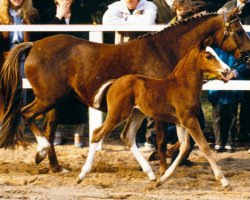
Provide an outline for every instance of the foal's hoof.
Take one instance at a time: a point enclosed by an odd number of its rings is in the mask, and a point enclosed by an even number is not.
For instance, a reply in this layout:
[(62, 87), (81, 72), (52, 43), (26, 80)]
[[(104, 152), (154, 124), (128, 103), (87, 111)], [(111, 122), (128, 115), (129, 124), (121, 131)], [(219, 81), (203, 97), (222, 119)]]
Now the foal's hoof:
[(230, 186), (229, 181), (225, 178), (224, 178), (220, 181), (223, 187), (229, 187)]
[(83, 180), (84, 179), (80, 179), (78, 176), (77, 180), (77, 184), (80, 184)]
[(162, 185), (163, 184), (161, 180), (159, 178), (156, 183), (156, 187), (158, 187)]
[(46, 157), (45, 155), (45, 157), (41, 155), (38, 153), (36, 153), (35, 159), (35, 163), (38, 164), (42, 162)]

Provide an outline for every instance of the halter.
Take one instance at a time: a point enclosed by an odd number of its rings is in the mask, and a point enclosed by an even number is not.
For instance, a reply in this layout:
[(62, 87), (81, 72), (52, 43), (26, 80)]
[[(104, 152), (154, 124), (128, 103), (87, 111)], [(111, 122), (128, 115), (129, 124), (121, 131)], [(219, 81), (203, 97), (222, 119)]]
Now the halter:
[[(240, 21), (240, 18), (238, 16), (234, 19), (228, 22), (226, 14), (226, 12), (223, 12), (224, 20), (226, 28), (226, 31), (224, 31), (224, 35), (223, 40), (222, 39), (220, 46), (219, 44), (219, 48), (221, 48), (224, 42), (227, 38), (229, 36), (233, 37), (233, 41), (234, 40), (236, 44), (238, 49), (239, 49), (241, 54), (240, 53), (240, 58), (238, 59), (241, 63), (244, 62), (242, 63), (247, 63), (247, 60), (249, 60), (249, 57), (248, 56), (244, 56), (243, 58), (242, 53), (243, 51), (242, 50), (239, 46), (237, 42), (237, 40), (235, 34), (235, 33), (230, 25), (235, 22), (238, 21)], [(231, 71), (234, 69), (236, 69), (239, 65), (238, 63)]]

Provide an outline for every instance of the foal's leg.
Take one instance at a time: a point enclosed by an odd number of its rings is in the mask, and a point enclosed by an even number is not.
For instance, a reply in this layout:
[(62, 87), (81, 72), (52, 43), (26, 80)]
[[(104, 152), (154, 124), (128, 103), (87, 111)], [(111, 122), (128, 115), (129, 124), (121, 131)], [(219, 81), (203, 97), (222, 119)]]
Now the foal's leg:
[(130, 114), (124, 115), (122, 117), (117, 114), (112, 116), (111, 117), (109, 113), (105, 121), (101, 126), (97, 128), (93, 131), (92, 140), (90, 144), (89, 149), (88, 155), (85, 163), (83, 167), (82, 168), (81, 172), (78, 177), (77, 182), (77, 183), (81, 183), (79, 182), (83, 181), (87, 174), (88, 173), (91, 171), (93, 163), (95, 153), (96, 153), (98, 145), (101, 139), (102, 139), (109, 133), (118, 125), (126, 119), (129, 115)]
[(46, 111), (50, 106), (51, 105), (40, 101), (36, 98), (33, 102), (22, 108), (21, 112), (27, 123), (30, 129), (34, 134), (37, 140), (38, 144), (37, 148), (37, 152), (35, 160), (37, 164), (41, 162), (46, 156), (47, 155), (51, 145), (50, 144), (46, 138), (42, 133), (37, 126), (34, 121), (37, 116), (42, 113)]
[(135, 142), (135, 137), (138, 130), (139, 129), (142, 122), (145, 117), (145, 115), (138, 110), (136, 109), (134, 109), (126, 124), (126, 125), (121, 135), (121, 138), (130, 149), (130, 150), (134, 156), (141, 166), (143, 170), (144, 173), (147, 173), (150, 180), (156, 180), (156, 177), (153, 172), (152, 169), (149, 164), (145, 158), (141, 153), (138, 148)]
[(224, 176), (221, 170), (216, 163), (214, 158), (213, 157), (212, 152), (200, 128), (197, 118), (191, 118), (188, 122), (186, 126), (190, 134), (193, 138), (197, 144), (199, 148), (206, 158), (210, 164), (215, 175), (215, 178), (220, 181), (223, 187), (225, 187), (229, 185), (229, 183), (227, 179)]
[(188, 152), (190, 143), (189, 142), (189, 135), (186, 129), (183, 127), (179, 125), (176, 125), (177, 131), (178, 141), (179, 139), (180, 145), (180, 150), (178, 155), (175, 160), (172, 164), (166, 171), (162, 177), (157, 181), (157, 186), (161, 185), (162, 184), (172, 175), (174, 171), (177, 167), (187, 152)]

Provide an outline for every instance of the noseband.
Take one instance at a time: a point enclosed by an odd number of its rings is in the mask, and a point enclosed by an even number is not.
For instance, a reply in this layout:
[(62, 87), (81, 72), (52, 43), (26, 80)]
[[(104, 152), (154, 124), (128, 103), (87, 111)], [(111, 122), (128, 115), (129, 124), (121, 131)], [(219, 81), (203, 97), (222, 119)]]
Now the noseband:
[[(236, 36), (235, 33), (230, 25), (235, 22), (238, 21), (240, 21), (240, 18), (238, 16), (234, 19), (228, 22), (226, 14), (226, 12), (222, 13), (224, 14), (224, 20), (226, 28), (225, 32), (224, 30), (224, 35), (223, 39), (220, 44), (219, 47), (220, 48), (221, 48), (223, 44), (228, 37), (229, 36), (233, 37), (233, 39), (235, 42), (240, 52), (240, 58), (238, 59), (242, 64), (242, 62), (248, 64), (249, 62), (249, 58), (248, 56), (244, 56), (243, 58), (243, 51), (239, 46), (237, 42)], [(237, 68), (236, 66), (234, 69)]]

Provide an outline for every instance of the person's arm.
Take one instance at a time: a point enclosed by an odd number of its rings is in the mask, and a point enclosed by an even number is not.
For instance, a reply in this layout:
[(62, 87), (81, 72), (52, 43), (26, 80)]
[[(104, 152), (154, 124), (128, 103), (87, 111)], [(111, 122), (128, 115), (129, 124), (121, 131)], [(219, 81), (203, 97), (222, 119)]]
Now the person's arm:
[(144, 25), (151, 24), (155, 24), (156, 15), (157, 11), (157, 8), (154, 4), (150, 2), (145, 10), (141, 11), (134, 11), (135, 13), (134, 15), (130, 15), (124, 16), (115, 4), (110, 5), (108, 9), (105, 13), (103, 17), (103, 24), (121, 24), (121, 25), (125, 24), (130, 25), (128, 24), (138, 25), (136, 24)]
[(103, 18), (102, 20), (104, 25), (107, 24), (119, 24), (124, 25), (122, 24), (127, 24), (127, 16), (123, 16), (121, 12), (118, 7), (118, 4), (116, 3), (114, 3), (108, 6), (108, 10), (104, 13)]
[[(150, 1), (146, 9), (142, 11), (137, 11), (136, 10), (134, 15), (129, 15), (127, 19), (127, 23), (129, 24), (133, 24), (148, 25), (155, 24), (156, 17), (157, 13), (157, 7), (152, 3)], [(136, 12), (138, 12), (138, 14), (136, 14)]]

